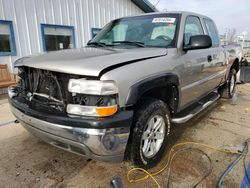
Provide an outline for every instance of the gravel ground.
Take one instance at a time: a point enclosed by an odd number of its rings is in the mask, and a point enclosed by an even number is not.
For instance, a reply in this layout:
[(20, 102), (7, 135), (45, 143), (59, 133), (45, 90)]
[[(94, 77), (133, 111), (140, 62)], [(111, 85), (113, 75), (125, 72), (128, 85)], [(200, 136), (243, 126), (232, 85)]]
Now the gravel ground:
[[(66, 152), (49, 145), (32, 136), (23, 128), (18, 124), (12, 123), (15, 119), (10, 112), (6, 96), (0, 96), (0, 187), (103, 187), (109, 187), (110, 178), (114, 176), (121, 176), (125, 187), (157, 187), (151, 179), (138, 183), (128, 183), (126, 176), (127, 172), (130, 167), (128, 163), (114, 164), (108, 164), (94, 161), (87, 158)], [(220, 100), (197, 117), (186, 124), (173, 126), (171, 140), (169, 147), (177, 143), (184, 141), (195, 141), (209, 144), (216, 147), (234, 150), (241, 150), (243, 141), (250, 137), (250, 84), (237, 85), (237, 92), (233, 100)], [(186, 150), (177, 155), (171, 166), (171, 172), (168, 183), (166, 170), (156, 178), (163, 188), (169, 183), (169, 187), (192, 187), (209, 169), (209, 164), (207, 158), (201, 153), (194, 150)], [(213, 150), (195, 147), (201, 149), (211, 158), (213, 170), (211, 174), (197, 187), (215, 187), (219, 176), (227, 166), (237, 156), (217, 152)], [(244, 173), (243, 163), (241, 161), (226, 178), (222, 186), (232, 188), (240, 186)], [(160, 169), (166, 161), (166, 157), (163, 162), (152, 170)], [(246, 161), (250, 162), (250, 157), (246, 156)]]

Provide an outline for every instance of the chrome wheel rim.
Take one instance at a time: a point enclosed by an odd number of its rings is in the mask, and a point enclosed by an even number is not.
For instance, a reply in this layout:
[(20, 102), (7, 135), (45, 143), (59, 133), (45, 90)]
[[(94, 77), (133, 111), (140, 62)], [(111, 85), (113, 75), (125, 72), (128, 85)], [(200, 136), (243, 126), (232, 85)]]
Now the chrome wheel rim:
[(164, 140), (165, 132), (165, 122), (163, 117), (158, 115), (155, 115), (149, 120), (142, 135), (141, 142), (141, 149), (144, 156), (148, 158), (152, 158), (153, 157), (157, 154), (161, 147)]
[(230, 93), (232, 94), (234, 90), (235, 84), (235, 79), (233, 74), (230, 81)]

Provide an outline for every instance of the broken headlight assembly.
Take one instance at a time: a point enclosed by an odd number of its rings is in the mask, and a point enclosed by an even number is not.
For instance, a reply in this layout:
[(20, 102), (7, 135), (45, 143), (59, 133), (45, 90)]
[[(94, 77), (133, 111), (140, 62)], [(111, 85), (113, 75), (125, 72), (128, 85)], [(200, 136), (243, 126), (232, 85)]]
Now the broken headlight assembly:
[(87, 80), (85, 79), (70, 79), (68, 86), (68, 91), (72, 93), (73, 100), (73, 104), (67, 104), (67, 114), (77, 115), (97, 117), (105, 117), (110, 116), (116, 113), (118, 109), (117, 103), (118, 89), (114, 81)]
[(24, 80), (25, 74), (22, 68), (18, 68), (18, 75), (17, 73), (15, 80), (16, 78), (16, 84), (14, 86), (10, 86), (8, 89), (8, 94), (10, 98), (12, 98), (19, 95), (24, 89)]

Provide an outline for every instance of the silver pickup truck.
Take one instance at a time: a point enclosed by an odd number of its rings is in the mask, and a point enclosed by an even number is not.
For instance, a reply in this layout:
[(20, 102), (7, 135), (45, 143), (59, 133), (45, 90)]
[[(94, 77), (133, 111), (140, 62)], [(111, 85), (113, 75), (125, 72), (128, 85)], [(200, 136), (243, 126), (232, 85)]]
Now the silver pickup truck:
[(17, 86), (9, 88), (9, 100), (12, 111), (18, 120), (27, 130), (49, 143), (64, 150), (83, 155), (96, 160), (111, 162), (117, 162), (125, 160), (131, 161), (134, 165), (149, 168), (155, 165), (164, 154), (168, 143), (172, 125), (186, 122), (220, 97), (232, 98), (235, 90), (235, 76), (239, 68), (239, 60), (221, 47), (217, 29), (213, 21), (205, 16), (188, 12), (164, 12), (117, 19), (110, 22), (83, 48), (53, 52), (33, 57), (20, 59), (15, 63), (20, 81)]

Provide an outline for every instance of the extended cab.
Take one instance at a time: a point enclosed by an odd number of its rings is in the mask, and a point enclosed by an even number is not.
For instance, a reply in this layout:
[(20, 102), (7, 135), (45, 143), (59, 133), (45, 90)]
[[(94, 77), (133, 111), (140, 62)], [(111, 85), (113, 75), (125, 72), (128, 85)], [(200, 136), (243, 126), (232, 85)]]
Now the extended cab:
[(147, 168), (156, 164), (162, 157), (169, 141), (172, 123), (184, 123), (215, 101), (221, 96), (231, 98), (235, 90), (235, 76), (239, 68), (239, 60), (234, 55), (227, 52), (221, 47), (217, 29), (213, 21), (205, 16), (188, 12), (164, 12), (117, 19), (107, 24), (84, 48), (59, 51), (28, 58), (19, 59), (14, 65), (18, 69), (20, 82), (17, 86), (9, 88), (9, 100), (13, 114), (25, 128), (45, 141), (57, 147), (101, 161), (116, 162), (126, 159), (132, 161), (135, 165)]

